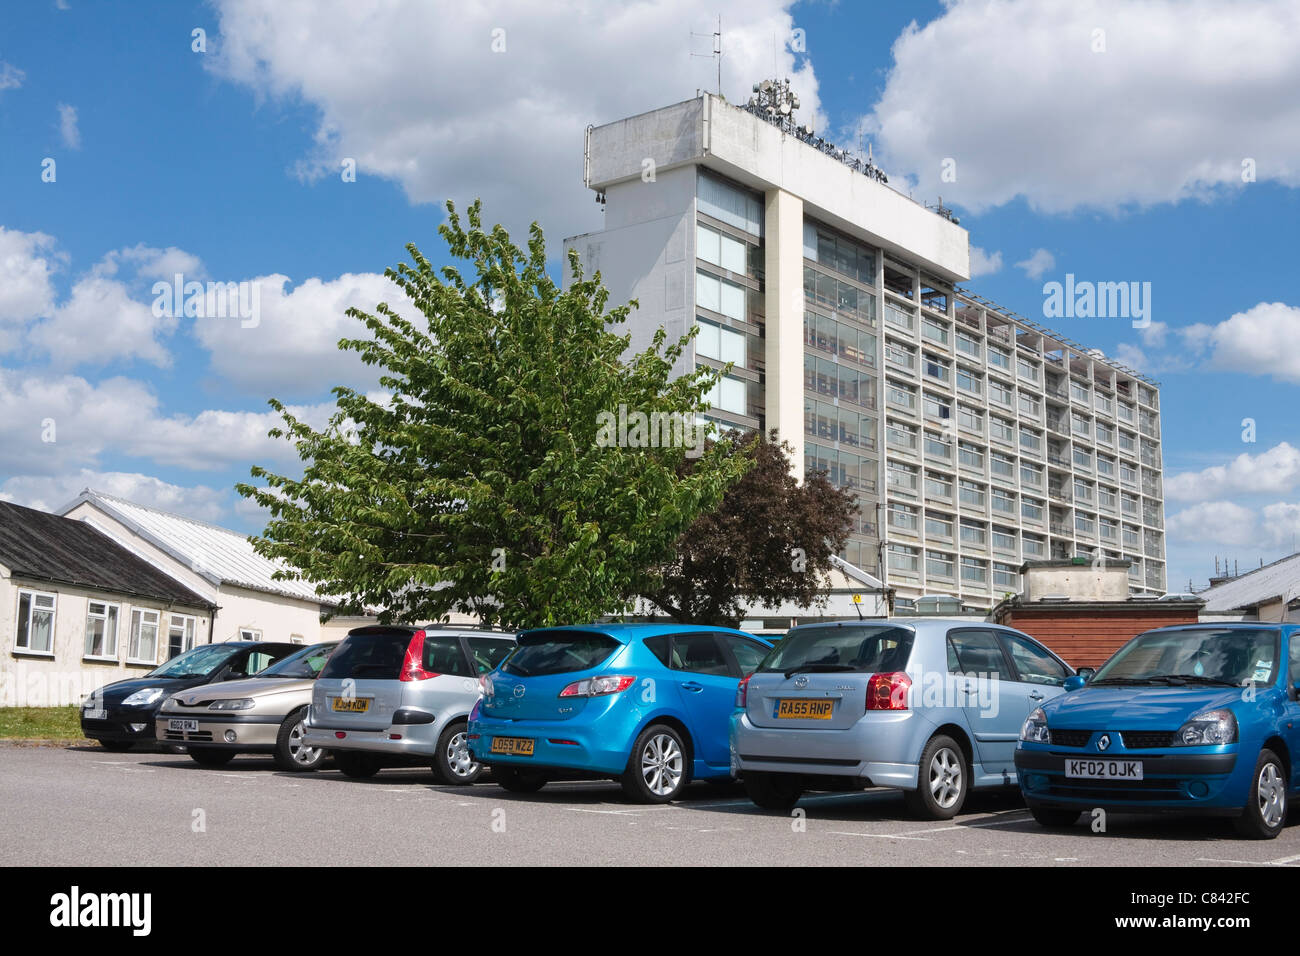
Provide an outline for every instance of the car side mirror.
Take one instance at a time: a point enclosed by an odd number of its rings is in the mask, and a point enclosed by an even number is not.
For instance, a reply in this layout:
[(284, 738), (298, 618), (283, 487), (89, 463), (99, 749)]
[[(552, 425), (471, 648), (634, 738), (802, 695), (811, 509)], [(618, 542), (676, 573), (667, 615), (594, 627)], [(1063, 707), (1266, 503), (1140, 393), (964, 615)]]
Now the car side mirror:
[(1080, 674), (1076, 674), (1066, 678), (1064, 685), (1064, 691), (1068, 693), (1083, 688), (1086, 684), (1086, 678)]

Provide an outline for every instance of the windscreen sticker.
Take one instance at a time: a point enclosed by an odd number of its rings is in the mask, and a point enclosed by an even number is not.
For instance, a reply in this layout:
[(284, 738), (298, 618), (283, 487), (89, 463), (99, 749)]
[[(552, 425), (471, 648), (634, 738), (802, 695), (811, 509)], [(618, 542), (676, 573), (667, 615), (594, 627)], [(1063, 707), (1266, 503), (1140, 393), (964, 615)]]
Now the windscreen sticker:
[(1257, 681), (1267, 681), (1272, 672), (1273, 668), (1272, 660), (1262, 661), (1257, 663), (1252, 680)]

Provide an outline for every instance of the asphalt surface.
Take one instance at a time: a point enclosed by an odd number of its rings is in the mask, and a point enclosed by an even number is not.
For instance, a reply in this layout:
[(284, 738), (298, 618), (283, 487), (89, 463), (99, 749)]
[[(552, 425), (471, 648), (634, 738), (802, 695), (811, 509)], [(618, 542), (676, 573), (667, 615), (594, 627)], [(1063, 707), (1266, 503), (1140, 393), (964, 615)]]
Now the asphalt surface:
[(952, 822), (926, 822), (909, 817), (897, 791), (805, 796), (794, 816), (771, 815), (754, 808), (739, 787), (691, 786), (686, 799), (668, 806), (629, 805), (615, 783), (553, 783), (537, 794), (515, 796), (486, 781), (465, 789), (436, 785), (430, 771), (389, 769), (366, 781), (350, 780), (331, 769), (308, 774), (282, 773), (265, 757), (241, 756), (222, 769), (204, 769), (183, 755), (137, 752), (114, 754), (95, 747), (0, 747), (0, 865), (101, 865), (687, 865), (1158, 866), (1300, 866), (1300, 820), (1272, 842), (1239, 840), (1228, 821), (1110, 815), (1105, 833), (1094, 833), (1084, 821), (1069, 831), (1048, 831), (1035, 824), (1014, 792), (975, 796)]

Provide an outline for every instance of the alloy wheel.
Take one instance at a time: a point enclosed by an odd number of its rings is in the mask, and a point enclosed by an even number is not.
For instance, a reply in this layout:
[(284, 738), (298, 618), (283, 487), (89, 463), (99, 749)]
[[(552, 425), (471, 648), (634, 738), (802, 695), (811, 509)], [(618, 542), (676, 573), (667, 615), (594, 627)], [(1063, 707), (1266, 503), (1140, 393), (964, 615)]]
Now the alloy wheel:
[(1269, 828), (1279, 827), (1285, 815), (1286, 807), (1286, 789), (1277, 765), (1269, 762), (1261, 769), (1258, 780), (1257, 793), (1261, 818)]
[(963, 783), (961, 765), (956, 755), (946, 747), (935, 752), (929, 765), (929, 787), (936, 804), (942, 809), (950, 809), (961, 795)]
[(672, 792), (680, 785), (683, 773), (683, 754), (676, 740), (668, 734), (656, 734), (647, 741), (641, 757), (641, 773), (648, 790), (657, 796), (663, 796)]
[(311, 765), (319, 756), (318, 748), (311, 747), (303, 743), (304, 721), (300, 721), (293, 726), (290, 732), (288, 746), (289, 752), (294, 762), (303, 765)]
[(464, 778), (471, 776), (477, 771), (478, 765), (470, 757), (467, 745), (467, 736), (465, 731), (455, 733), (448, 743), (446, 755), (448, 764), (452, 771), (457, 777)]

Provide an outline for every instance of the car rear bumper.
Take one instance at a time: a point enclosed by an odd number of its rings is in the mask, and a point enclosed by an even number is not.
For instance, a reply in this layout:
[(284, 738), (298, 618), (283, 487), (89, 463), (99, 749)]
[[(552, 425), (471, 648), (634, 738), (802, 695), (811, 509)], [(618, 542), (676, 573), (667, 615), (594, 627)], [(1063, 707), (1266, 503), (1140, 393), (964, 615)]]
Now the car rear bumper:
[(731, 718), (731, 750), (733, 771), (743, 776), (747, 772), (787, 773), (813, 777), (857, 778), (863, 787), (871, 785), (915, 790), (917, 784), (917, 762), (930, 730), (916, 711), (892, 711), (870, 712), (851, 728), (828, 730), (754, 726), (747, 712), (739, 711)]
[[(607, 722), (589, 722), (579, 718), (563, 721), (503, 720), (480, 716), (469, 723), (469, 749), (474, 759), (489, 766), (508, 766), (520, 769), (570, 770), (609, 776), (619, 776), (626, 768), (635, 731), (629, 736), (627, 731), (614, 728)], [(533, 741), (534, 751), (530, 756), (492, 752), (493, 739), (498, 737), (521, 738)]]
[[(256, 751), (272, 751), (275, 747), (280, 727), (284, 719), (284, 715), (248, 715), (228, 714), (217, 717), (201, 717), (164, 714), (157, 718), (154, 725), (157, 742), (165, 744), (192, 744), (206, 746), (218, 746), (229, 749)], [(197, 730), (168, 730), (168, 722), (173, 719), (197, 721)], [(228, 739), (228, 735), (233, 735), (234, 739)]]
[[(421, 715), (429, 717), (427, 722), (411, 723), (394, 723), (382, 728), (358, 729), (348, 725), (338, 718), (327, 714), (323, 722), (316, 722), (313, 713), (304, 724), (303, 743), (310, 747), (334, 751), (361, 751), (403, 757), (428, 759), (436, 754), (439, 736), (446, 722), (444, 716), (420, 710)], [(414, 712), (416, 708), (402, 708), (403, 711)]]
[[(1031, 806), (1082, 809), (1101, 807), (1139, 812), (1168, 810), (1219, 815), (1239, 814), (1246, 801), (1250, 770), (1234, 750), (1194, 753), (1164, 749), (1157, 751), (1122, 751), (1103, 755), (1042, 745), (1022, 745), (1015, 751), (1015, 764), (1023, 795)], [(1066, 760), (1083, 758), (1142, 762), (1142, 780), (1109, 780), (1066, 776)]]

